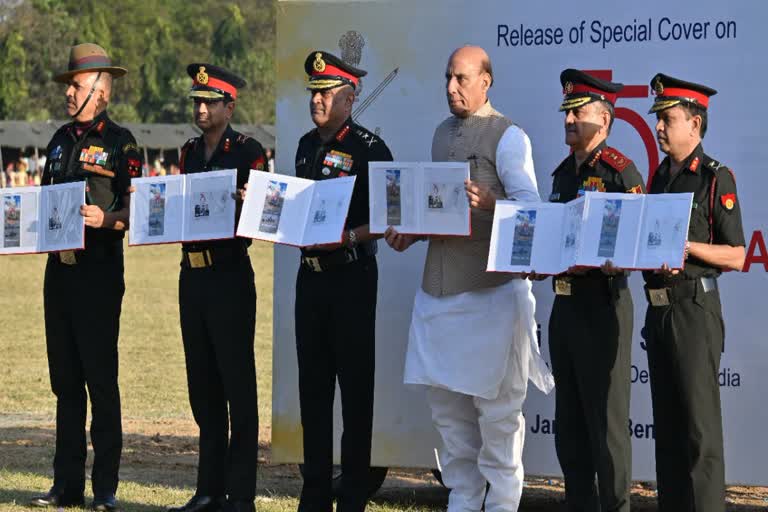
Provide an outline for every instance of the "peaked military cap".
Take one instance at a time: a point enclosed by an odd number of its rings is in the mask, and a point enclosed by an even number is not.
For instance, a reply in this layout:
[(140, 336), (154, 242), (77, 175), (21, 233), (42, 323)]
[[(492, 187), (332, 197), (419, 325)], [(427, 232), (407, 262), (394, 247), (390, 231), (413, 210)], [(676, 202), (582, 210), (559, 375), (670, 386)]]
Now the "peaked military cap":
[(695, 105), (707, 109), (709, 102), (709, 97), (718, 94), (716, 90), (703, 85), (685, 81), (661, 73), (657, 73), (651, 81), (651, 87), (656, 96), (654, 103), (648, 113), (653, 113), (670, 108), (682, 103), (686, 104)]
[(357, 88), (360, 78), (368, 74), (366, 71), (353, 67), (334, 55), (328, 52), (316, 50), (310, 53), (305, 61), (304, 69), (308, 76), (309, 82), (307, 89), (313, 91), (330, 89), (344, 85), (349, 85), (355, 89)]
[(223, 100), (228, 99), (233, 100), (237, 98), (237, 90), (241, 89), (247, 85), (244, 79), (225, 69), (214, 65), (202, 63), (192, 63), (187, 66), (187, 74), (194, 80), (189, 95), (190, 98), (219, 99)]
[(610, 82), (599, 78), (584, 71), (569, 68), (563, 71), (560, 76), (560, 79), (563, 90), (564, 98), (559, 110), (564, 111), (580, 107), (595, 101), (606, 101), (615, 106), (617, 98), (617, 94), (624, 86), (623, 84)]

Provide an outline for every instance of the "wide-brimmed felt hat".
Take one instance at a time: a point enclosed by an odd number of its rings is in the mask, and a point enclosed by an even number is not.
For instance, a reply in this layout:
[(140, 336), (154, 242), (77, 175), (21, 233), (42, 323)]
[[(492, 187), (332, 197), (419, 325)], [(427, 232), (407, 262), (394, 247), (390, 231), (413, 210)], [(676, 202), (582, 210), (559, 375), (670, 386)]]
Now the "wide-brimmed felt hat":
[(97, 44), (89, 43), (84, 43), (73, 46), (70, 51), (68, 70), (54, 76), (53, 80), (57, 82), (64, 83), (68, 82), (71, 77), (79, 73), (86, 72), (108, 72), (115, 77), (121, 77), (127, 73), (127, 69), (113, 65), (111, 59), (103, 48)]

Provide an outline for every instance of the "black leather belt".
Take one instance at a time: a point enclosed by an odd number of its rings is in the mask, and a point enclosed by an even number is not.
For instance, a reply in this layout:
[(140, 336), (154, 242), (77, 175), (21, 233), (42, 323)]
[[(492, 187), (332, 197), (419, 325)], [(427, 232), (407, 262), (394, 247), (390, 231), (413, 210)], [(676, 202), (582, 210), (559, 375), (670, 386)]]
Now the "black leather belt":
[(565, 296), (581, 296), (590, 294), (610, 292), (614, 293), (620, 290), (628, 287), (627, 279), (626, 275), (619, 275), (615, 276), (558, 276), (553, 279), (553, 289), (556, 295)]
[(184, 248), (182, 251), (182, 259), (181, 263), (182, 267), (192, 269), (207, 268), (219, 264), (234, 263), (242, 260), (247, 257), (247, 248), (238, 246), (239, 247), (219, 247), (200, 249)]
[(49, 258), (57, 263), (70, 266), (89, 263), (101, 263), (118, 260), (122, 255), (122, 243), (118, 244), (102, 245), (101, 244), (89, 246), (87, 249), (77, 250), (66, 250), (53, 253), (49, 253)]
[(654, 284), (645, 285), (645, 294), (649, 304), (655, 307), (667, 306), (681, 299), (696, 297), (697, 290), (700, 285), (704, 293), (718, 289), (717, 278), (710, 276), (705, 276), (695, 279), (688, 279), (670, 282), (668, 286), (664, 287), (655, 286)]
[(374, 256), (377, 252), (377, 245), (376, 241), (371, 241), (359, 245), (353, 249), (348, 248), (338, 249), (327, 254), (316, 256), (301, 256), (301, 265), (314, 272), (322, 272), (348, 264), (362, 259), (367, 257)]

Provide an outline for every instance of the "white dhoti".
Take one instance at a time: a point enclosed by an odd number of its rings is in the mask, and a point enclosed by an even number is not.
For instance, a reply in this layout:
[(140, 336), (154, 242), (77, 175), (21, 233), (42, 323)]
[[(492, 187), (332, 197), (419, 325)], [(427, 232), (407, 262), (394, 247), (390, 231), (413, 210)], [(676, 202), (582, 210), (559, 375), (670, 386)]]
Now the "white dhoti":
[(529, 378), (543, 391), (549, 392), (555, 384), (539, 353), (534, 315), (535, 305), (530, 282), (516, 279), (502, 286), (438, 298), (419, 291), (415, 301), (406, 360), (405, 383), (430, 386), (427, 395), (434, 423), (441, 437), (440, 465), (445, 485), (451, 489), (448, 512), (476, 512), (481, 509), (487, 481), (491, 485), (485, 504), (486, 512), (514, 512), (518, 509), (523, 483), (522, 453), (525, 427), (522, 409)]

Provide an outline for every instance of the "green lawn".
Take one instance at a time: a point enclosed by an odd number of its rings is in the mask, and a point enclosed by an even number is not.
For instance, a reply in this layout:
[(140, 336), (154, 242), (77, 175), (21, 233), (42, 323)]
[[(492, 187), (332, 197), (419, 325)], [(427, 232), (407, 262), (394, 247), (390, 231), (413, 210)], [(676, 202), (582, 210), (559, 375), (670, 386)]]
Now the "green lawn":
[[(197, 431), (189, 409), (183, 353), (178, 316), (177, 292), (180, 251), (177, 245), (151, 247), (126, 248), (126, 291), (121, 319), (120, 354), (120, 384), (125, 434), (118, 499), (123, 510), (146, 512), (184, 503), (194, 491), (197, 455)], [(50, 389), (44, 335), (42, 304), (42, 283), (46, 256), (0, 256), (0, 393), (0, 512), (24, 510), (28, 499), (51, 486), (53, 448), (55, 439), (54, 420), (55, 403)], [(301, 479), (296, 467), (269, 464), (272, 368), (272, 301), (273, 253), (271, 244), (255, 243), (250, 252), (255, 271), (258, 297), (256, 347), (261, 443), (257, 509), (266, 512), (295, 511)], [(424, 511), (433, 510), (445, 502), (445, 493), (422, 475), (407, 475), (392, 478), (389, 486), (369, 509), (374, 512)], [(428, 489), (415, 506), (414, 486)], [(88, 304), (82, 304), (83, 313), (87, 314)]]
[[(197, 456), (197, 431), (189, 409), (177, 301), (179, 246), (129, 248), (126, 252), (126, 292), (121, 320), (120, 357), (120, 377), (125, 435), (118, 496), (123, 511), (149, 512), (184, 503), (194, 491)], [(42, 284), (45, 256), (0, 257), (0, 454), (0, 512), (24, 510), (29, 498), (51, 486), (54, 439), (54, 401), (50, 389), (43, 331)], [(257, 509), (261, 512), (295, 511), (301, 478), (296, 466), (270, 464), (272, 296), (273, 264), (272, 245), (256, 243), (251, 250), (258, 294), (256, 350), (261, 428)], [(390, 475), (368, 510), (372, 512), (431, 512), (445, 508), (447, 494), (424, 471), (390, 470)], [(562, 483), (529, 478), (520, 510), (553, 512), (561, 509)], [(729, 488), (729, 510), (742, 512), (766, 510), (767, 489)], [(656, 510), (652, 491), (635, 486), (631, 503), (635, 512)], [(82, 304), (83, 314), (87, 314), (89, 304)]]
[[(126, 510), (141, 510), (183, 502), (193, 489), (196, 433), (188, 403), (185, 370), (178, 315), (178, 274), (180, 251), (177, 245), (151, 247), (126, 248), (126, 291), (121, 319), (120, 356), (120, 385), (126, 437), (119, 496)], [(0, 362), (0, 511), (22, 509), (12, 503), (25, 503), (30, 496), (50, 485), (55, 403), (50, 389), (43, 327), (42, 284), (46, 256), (7, 256), (0, 258)], [(272, 245), (255, 243), (251, 250), (258, 294), (258, 310), (256, 346), (261, 426), (268, 427), (271, 420)], [(153, 439), (158, 434), (173, 441), (168, 452), (184, 460), (168, 467), (139, 440), (132, 444), (132, 437)], [(295, 506), (290, 498), (275, 498), (265, 510), (282, 512)], [(160, 460), (156, 467), (145, 467), (141, 458)], [(166, 485), (155, 484), (148, 478), (130, 479), (148, 473)], [(82, 304), (83, 314), (87, 314), (88, 304)], [(262, 436), (269, 436), (267, 427)]]

